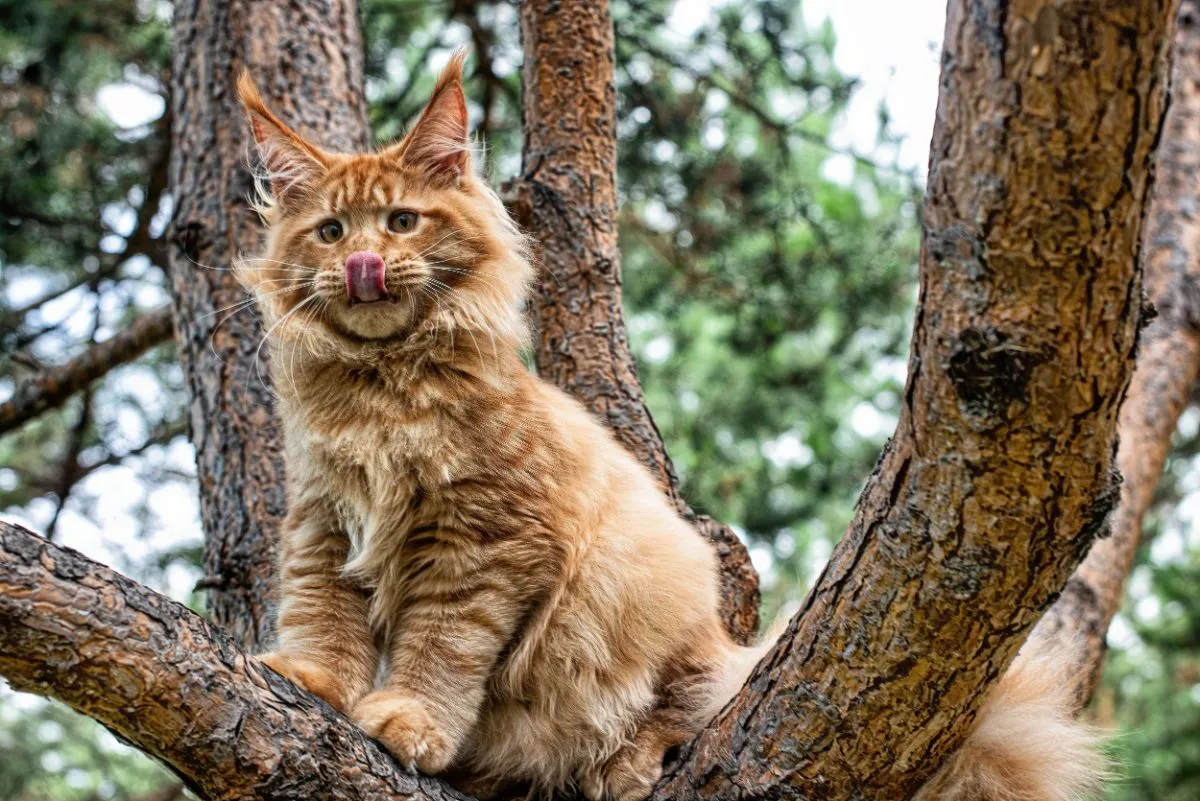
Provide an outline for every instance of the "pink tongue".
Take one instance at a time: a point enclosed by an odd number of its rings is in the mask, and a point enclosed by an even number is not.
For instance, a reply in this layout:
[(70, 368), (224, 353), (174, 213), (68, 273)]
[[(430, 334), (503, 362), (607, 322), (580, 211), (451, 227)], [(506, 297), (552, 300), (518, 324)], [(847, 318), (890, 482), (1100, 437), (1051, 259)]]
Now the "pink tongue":
[(347, 296), (351, 303), (368, 303), (387, 298), (384, 262), (380, 256), (371, 252), (356, 252), (347, 257), (345, 264)]

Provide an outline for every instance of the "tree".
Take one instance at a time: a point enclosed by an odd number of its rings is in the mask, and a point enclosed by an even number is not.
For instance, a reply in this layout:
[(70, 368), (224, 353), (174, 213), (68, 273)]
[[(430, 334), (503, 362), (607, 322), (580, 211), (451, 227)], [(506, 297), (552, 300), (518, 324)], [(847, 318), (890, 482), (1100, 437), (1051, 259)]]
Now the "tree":
[[(786, 774), (774, 792), (792, 793), (805, 777), (828, 777), (803, 788), (815, 798), (849, 797), (865, 785), (885, 797), (907, 797), (964, 734), (978, 702), (1098, 532), (1114, 499), (1109, 447), (1131, 362), (1141, 303), (1135, 257), (1152, 145), (1158, 135), (1165, 69), (1162, 45), (1172, 9), (1147, 2), (1112, 8), (1093, 21), (1079, 5), (1013, 10), (1003, 3), (986, 4), (970, 16), (953, 3), (941, 109), (926, 219), (921, 298), (901, 425), (865, 494), (854, 525), (781, 646), (735, 703), (694, 746), (659, 791), (664, 795), (731, 795), (753, 775), (775, 783), (754, 751), (772, 753)], [(313, 765), (366, 765), (333, 778), (335, 791), (360, 795), (442, 793), (436, 784), (397, 776), (393, 765), (341, 719), (245, 663), (219, 634), (169, 604), (14, 529), (4, 530), (4, 609), (13, 639), (2, 666), (12, 681), (55, 691), (161, 757), (211, 795), (236, 790), (281, 799), (312, 791)], [(602, 298), (609, 324), (599, 341), (617, 354), (592, 373), (620, 376), (630, 363), (620, 350), (618, 273), (612, 239), (613, 126), (599, 125), (583, 133), (601, 156), (589, 165), (603, 191), (578, 207), (590, 210), (595, 243), (581, 259), (569, 253), (566, 289), (543, 290), (539, 316), (548, 319), (556, 302)], [(523, 13), (528, 74), (570, 56), (579, 78), (577, 97), (605, 97), (611, 68), (610, 24), (602, 4), (528, 4)], [(114, 676), (136, 665), (160, 680), (146, 684), (157, 704), (184, 703), (208, 719), (244, 709), (265, 738), (243, 737), (238, 748), (307, 727), (321, 745), (297, 754), (251, 749), (236, 756), (263, 771), (218, 769), (220, 728), (188, 730), (202, 739), (179, 745), (168, 737), (175, 715), (134, 716), (103, 697)], [(585, 399), (616, 412), (627, 439), (670, 482), (670, 468), (637, 392), (599, 380), (600, 391), (564, 370), (563, 384), (581, 380)], [(185, 694), (159, 669), (153, 646), (119, 648), (116, 635), (132, 628), (156, 636), (181, 634), (191, 646), (186, 676), (219, 693)], [(555, 164), (527, 161), (515, 195), (555, 254), (554, 219), (537, 224), (572, 188), (538, 176)], [(39, 634), (64, 595), (114, 610), (114, 616)], [(70, 687), (53, 652), (96, 652), (87, 682)], [(851, 760), (827, 758), (838, 732), (872, 730), (878, 737), (861, 738)], [(560, 26), (581, 36), (556, 39), (545, 53), (530, 25)], [(990, 147), (961, 151), (960, 131), (975, 130), (989, 122)], [(738, 776), (712, 762), (736, 729)], [(1064, 175), (1085, 175), (1084, 208), (1072, 207)], [(791, 713), (806, 715), (801, 733), (771, 724)], [(912, 702), (917, 680), (930, 682), (945, 692)], [(562, 349), (550, 349), (542, 368), (553, 376)], [(529, 130), (539, 131), (537, 102), (526, 105)], [(1081, 344), (1102, 331), (1104, 349), (1088, 352)], [(1019, 492), (1046, 502), (1044, 508), (1014, 502)], [(738, 717), (752, 698), (762, 718)], [(281, 704), (294, 709), (294, 720), (269, 713)], [(1084, 64), (1109, 66), (1101, 83)], [(812, 702), (790, 689), (819, 687)], [(963, 614), (964, 597), (976, 600), (975, 615)], [(613, 115), (602, 103), (591, 112), (602, 120)], [(1023, 586), (1004, 567), (1024, 569)], [(859, 616), (844, 609), (856, 592)], [(849, 645), (860, 658), (837, 660)], [(1071, 86), (1066, 100), (1048, 88)], [(245, 596), (261, 607), (264, 592)]]
[[(916, 238), (907, 177), (861, 159), (853, 187), (823, 177), (822, 164), (834, 152), (825, 140), (853, 85), (830, 65), (834, 44), (829, 29), (805, 27), (794, 0), (779, 0), (723, 11), (690, 30), (690, 46), (680, 47), (669, 0), (616, 5), (618, 33), (617, 83), (622, 189), (629, 197), (620, 220), (623, 258), (631, 267), (623, 290), (640, 371), (691, 504), (732, 523), (759, 546), (778, 540), (775, 599), (809, 569), (808, 542), (818, 548), (847, 522), (856, 486), (869, 469), (879, 442), (845, 425), (849, 409), (899, 397), (898, 379), (874, 375), (879, 354), (902, 355)], [(77, 470), (71, 468), (79, 395), (0, 439), (0, 496), (6, 509), (42, 525), (61, 510), (59, 541), (77, 544), (127, 573), (202, 608), (216, 578), (199, 574), (201, 540), (191, 533), (188, 493), (198, 495), (186, 441), (185, 392), (170, 342), (95, 381)], [(504, 3), (433, 7), (410, 0), (373, 0), (363, 8), (373, 130), (386, 139), (420, 106), (434, 62), (457, 42), (482, 39), (490, 69), (477, 68), (470, 78), (472, 98), (492, 97), (488, 163), (497, 177), (515, 172), (520, 148), (517, 20), (515, 7)], [(35, 340), (11, 362), (14, 379), (88, 350), (65, 308), (92, 296), (89, 286), (73, 287), (78, 268), (94, 257), (81, 246), (75, 256), (46, 251), (44, 229), (10, 218), (0, 240), (0, 285), (12, 278), (11, 311)], [(69, 738), (54, 733), (65, 712), (0, 690), (0, 749), (20, 738), (29, 757), (17, 769), (60, 798), (139, 794), (137, 786), (106, 780), (116, 765), (155, 775), (99, 728), (72, 725)], [(114, 73), (105, 52), (77, 45), (53, 48), (65, 60), (41, 62), (40, 71), (77, 88), (78, 109), (55, 111), (56, 126), (28, 126), (28, 111), (18, 106), (0, 130), (28, 131), (35, 146), (51, 148), (55, 163), (90, 162), (90, 140), (71, 151), (61, 132), (87, 129), (104, 142), (103, 154), (164, 127), (98, 112), (79, 73)], [(162, 5), (142, 5), (103, 32), (121, 44), (118, 86), (167, 98), (165, 86), (127, 77), (166, 73), (168, 54), (136, 45), (162, 35)], [(108, 314), (133, 298), (142, 314), (165, 299), (166, 250), (153, 238), (159, 261), (143, 269), (139, 255), (97, 286), (96, 303), (105, 309), (100, 340), (127, 323)], [(137, 210), (145, 170), (129, 168), (128, 201), (98, 205), (90, 196), (51, 180), (24, 186), (20, 201), (29, 209), (66, 216), (64, 201), (80, 205), (70, 216), (83, 241), (91, 208), (102, 208), (106, 225)], [(39, 14), (34, 27), (19, 33), (18, 66), (43, 42), (74, 35), (75, 14)], [(760, 451), (797, 424), (812, 455), (806, 464), (777, 465)], [(761, 111), (782, 95), (800, 110), (775, 120)], [(149, 230), (158, 238), (174, 204), (166, 194)], [(674, 342), (670, 360), (652, 355), (668, 335)], [(37, 309), (28, 301), (63, 290), (63, 296)], [(719, 65), (721, 86), (739, 88), (731, 97), (709, 80)], [(79, 363), (113, 368), (93, 352)], [(111, 519), (97, 531), (88, 524), (94, 513)], [(116, 234), (108, 234), (103, 247), (120, 250)], [(242, 315), (253, 313), (237, 306), (215, 317)], [(147, 418), (142, 428), (128, 426), (130, 415)], [(131, 502), (114, 521), (112, 506)]]
[(1073, 637), (1078, 643), (1079, 697), (1089, 697), (1098, 682), (1104, 661), (1105, 634), (1120, 602), (1122, 586), (1132, 566), (1141, 537), (1142, 523), (1159, 482), (1179, 417), (1191, 399), (1200, 366), (1200, 343), (1196, 328), (1200, 313), (1196, 307), (1199, 270), (1191, 208), (1194, 201), (1191, 179), (1198, 155), (1194, 129), (1200, 110), (1200, 93), (1192, 77), (1200, 67), (1200, 35), (1197, 3), (1188, 0), (1180, 5), (1174, 44), (1172, 102), (1164, 120), (1162, 139), (1158, 149), (1154, 196), (1147, 212), (1143, 249), (1145, 292), (1155, 310), (1140, 343), (1137, 364), (1121, 414), (1119, 429), (1121, 436), (1116, 461), (1122, 478), (1121, 497), (1107, 536), (1096, 543), (1064, 590), (1064, 596), (1039, 625), (1055, 635)]

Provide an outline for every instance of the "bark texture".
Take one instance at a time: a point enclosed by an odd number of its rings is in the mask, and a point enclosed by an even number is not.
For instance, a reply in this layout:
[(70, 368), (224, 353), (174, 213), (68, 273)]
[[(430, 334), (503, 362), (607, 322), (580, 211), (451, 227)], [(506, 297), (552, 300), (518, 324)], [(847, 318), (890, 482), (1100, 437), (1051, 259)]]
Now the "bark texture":
[(134, 321), (128, 328), (97, 344), (65, 364), (47, 369), (18, 386), (10, 399), (0, 405), (0, 434), (10, 431), (49, 410), (59, 407), (73, 395), (114, 368), (134, 360), (147, 350), (169, 338), (172, 331), (172, 319), (170, 309), (163, 308)]
[(257, 349), (264, 334), (254, 309), (235, 305), (248, 298), (227, 269), (235, 256), (256, 251), (261, 227), (246, 201), (254, 190), (248, 166), (252, 150), (243, 113), (232, 86), (242, 67), (250, 69), (269, 104), (297, 129), (332, 149), (362, 149), (368, 141), (362, 83), (362, 49), (357, 0), (185, 0), (175, 4), (170, 186), (177, 208), (171, 231), (171, 265), (178, 350), (189, 389), (189, 433), (196, 448), (203, 521), (206, 535), (205, 570), (212, 617), (246, 647), (259, 647), (270, 639), (276, 529), (286, 510), (280, 439), (274, 418), (266, 364), (268, 348)]
[(616, 178), (617, 155), (613, 25), (608, 0), (528, 0), (521, 4), (524, 139), (522, 174), (508, 189), (517, 218), (535, 239), (541, 268), (533, 309), (537, 332), (535, 357), (538, 373), (581, 401), (613, 430), (620, 440), (648, 466), (680, 510), (713, 543), (721, 557), (725, 620), (732, 633), (743, 641), (753, 638), (758, 626), (758, 582), (746, 549), (729, 527), (692, 511), (680, 494), (679, 482), (644, 399), (622, 314)]
[(1018, 0), (953, 0), (949, 7), (924, 222), (920, 296), (900, 425), (860, 499), (854, 522), (788, 630), (741, 693), (695, 742), (656, 790), (657, 799), (803, 798), (808, 799), (908, 799), (964, 738), (985, 695), (1101, 531), (1119, 494), (1113, 444), (1119, 407), (1132, 371), (1142, 294), (1137, 258), (1150, 164), (1161, 126), (1175, 4), (1164, 0)]
[(16, 690), (49, 695), (92, 717), (171, 768), (200, 798), (275, 801), (456, 801), (466, 798), (437, 781), (404, 772), (381, 747), (328, 705), (251, 660), (220, 629), (176, 603), (68, 549), (58, 547), (19, 527), (0, 522), (0, 671)]
[(1079, 701), (1086, 702), (1100, 679), (1105, 657), (1105, 633), (1122, 600), (1124, 581), (1131, 570), (1142, 531), (1142, 523), (1163, 470), (1179, 416), (1190, 401), (1200, 368), (1200, 221), (1197, 217), (1196, 179), (1200, 168), (1200, 2), (1184, 0), (1179, 9), (1173, 55), (1171, 99), (1157, 153), (1155, 183), (1143, 236), (1143, 265), (1146, 294), (1158, 313), (1142, 333), (1135, 371), (1120, 415), (1117, 465), (1124, 479), (1119, 504), (1111, 522), (1111, 535), (1096, 542), (1056, 603), (1038, 625), (1042, 632), (1073, 638), (1077, 648)]

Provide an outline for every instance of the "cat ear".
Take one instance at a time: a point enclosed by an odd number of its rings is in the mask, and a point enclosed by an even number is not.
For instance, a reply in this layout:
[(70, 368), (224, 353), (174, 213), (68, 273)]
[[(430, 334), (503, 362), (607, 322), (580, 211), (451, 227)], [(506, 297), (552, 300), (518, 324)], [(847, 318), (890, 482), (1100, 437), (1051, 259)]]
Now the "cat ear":
[(252, 133), (269, 181), (274, 199), (285, 207), (312, 189), (316, 182), (328, 169), (330, 157), (320, 149), (308, 142), (275, 116), (266, 106), (248, 72), (244, 70), (239, 78), (237, 87), (239, 96), (248, 116)]
[(469, 147), (467, 106), (463, 86), (463, 65), (468, 52), (461, 48), (453, 56), (439, 78), (431, 97), (416, 123), (403, 140), (385, 152), (399, 157), (401, 161), (424, 172), (432, 177), (457, 181), (470, 170), (471, 160)]

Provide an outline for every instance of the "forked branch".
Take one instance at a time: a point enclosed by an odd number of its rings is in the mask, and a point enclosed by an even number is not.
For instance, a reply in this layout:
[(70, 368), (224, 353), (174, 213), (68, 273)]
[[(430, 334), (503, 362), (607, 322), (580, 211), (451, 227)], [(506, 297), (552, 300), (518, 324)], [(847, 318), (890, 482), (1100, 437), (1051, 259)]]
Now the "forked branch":
[(805, 798), (809, 801), (907, 801), (967, 736), (985, 697), (1103, 528), (1119, 494), (1113, 467), (1118, 411), (1132, 372), (1143, 295), (1137, 259), (1151, 163), (1163, 121), (1174, 4), (1160, 0), (1124, 0), (1117, 2), (954, 0), (949, 4), (938, 113), (925, 208), (920, 291), (904, 404), (898, 428), (859, 501), (854, 520), (788, 631), (740, 694), (685, 752), (684, 759), (657, 789), (657, 799)]

